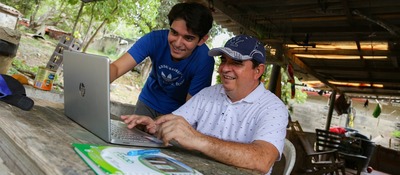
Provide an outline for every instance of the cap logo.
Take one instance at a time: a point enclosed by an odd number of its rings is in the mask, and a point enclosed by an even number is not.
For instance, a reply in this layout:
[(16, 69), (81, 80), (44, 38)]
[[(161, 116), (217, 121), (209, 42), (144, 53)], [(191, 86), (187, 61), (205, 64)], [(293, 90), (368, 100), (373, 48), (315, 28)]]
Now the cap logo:
[[(246, 41), (244, 40), (248, 38), (244, 36), (240, 36), (235, 38), (234, 38), (229, 41), (229, 45), (235, 47), (239, 47), (239, 44)], [(264, 54), (260, 51), (257, 49), (261, 44), (261, 43), (257, 41), (255, 44), (255, 45), (253, 49), (249, 54), (249, 56), (254, 58), (253, 56), (256, 54), (260, 54), (263, 58), (264, 56)], [(251, 36), (250, 38), (252, 38)]]
[(260, 54), (263, 58), (264, 56), (262, 52), (261, 52), (257, 49), (257, 45), (256, 45), (253, 50), (249, 55), (252, 57), (256, 54)]
[(236, 37), (238, 38), (235, 38), (229, 41), (231, 42), (228, 44), (234, 47), (238, 47), (239, 45), (239, 43), (244, 42), (243, 38), (242, 40), (241, 37)]

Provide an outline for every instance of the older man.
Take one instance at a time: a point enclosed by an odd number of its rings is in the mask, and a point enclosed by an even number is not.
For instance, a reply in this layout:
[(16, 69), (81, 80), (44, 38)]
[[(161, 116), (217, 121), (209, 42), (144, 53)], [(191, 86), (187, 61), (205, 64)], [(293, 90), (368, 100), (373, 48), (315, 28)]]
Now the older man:
[(280, 159), (286, 134), (286, 126), (288, 122), (288, 112), (281, 100), (265, 88), (260, 79), (265, 69), (266, 54), (263, 45), (253, 37), (245, 35), (240, 35), (231, 39), (221, 48), (215, 48), (209, 51), (210, 56), (221, 56), (221, 63), (218, 70), (222, 83), (204, 89), (194, 96), (182, 106), (170, 114), (162, 116), (155, 121), (145, 116), (122, 116), (123, 120), (127, 123), (129, 128), (139, 125), (146, 125), (149, 133), (156, 133), (167, 145), (171, 142), (189, 150), (196, 150), (218, 161), (239, 167), (255, 170), (269, 174), (275, 161)]

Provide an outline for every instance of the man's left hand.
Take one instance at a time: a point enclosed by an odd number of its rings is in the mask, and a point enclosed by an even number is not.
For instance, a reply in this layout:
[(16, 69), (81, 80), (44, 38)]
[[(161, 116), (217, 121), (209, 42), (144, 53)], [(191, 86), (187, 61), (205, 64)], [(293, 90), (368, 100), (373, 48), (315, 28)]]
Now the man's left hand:
[(176, 142), (181, 146), (187, 149), (192, 150), (199, 146), (203, 135), (194, 129), (183, 117), (171, 114), (166, 115), (162, 116), (155, 121), (155, 123), (158, 127), (158, 131), (157, 134), (158, 138), (163, 140), (164, 144), (168, 145), (169, 143), (174, 144), (173, 142)]

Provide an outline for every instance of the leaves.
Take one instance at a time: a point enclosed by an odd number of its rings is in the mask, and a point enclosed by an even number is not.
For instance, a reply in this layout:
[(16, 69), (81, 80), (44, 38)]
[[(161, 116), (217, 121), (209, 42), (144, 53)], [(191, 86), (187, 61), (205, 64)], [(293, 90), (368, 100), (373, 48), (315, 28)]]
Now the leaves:
[(372, 115), (374, 116), (372, 117), (378, 118), (381, 113), (381, 109), (382, 111), (381, 106), (378, 102), (377, 105), (374, 110)]
[(78, 3), (79, 2), (81, 1), (79, 0), (68, 0), (68, 2), (67, 0), (68, 4), (74, 5)]

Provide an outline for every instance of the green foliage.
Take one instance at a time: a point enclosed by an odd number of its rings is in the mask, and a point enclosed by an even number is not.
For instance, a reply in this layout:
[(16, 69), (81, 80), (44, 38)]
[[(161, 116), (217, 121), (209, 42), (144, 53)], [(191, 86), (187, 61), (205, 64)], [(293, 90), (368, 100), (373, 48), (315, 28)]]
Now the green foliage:
[(160, 5), (157, 10), (159, 13), (158, 17), (156, 18), (155, 19), (155, 20), (157, 24), (156, 29), (169, 29), (168, 17), (167, 16), (173, 5), (177, 4), (179, 2), (176, 0), (160, 0)]
[(396, 138), (399, 138), (400, 140), (400, 130), (396, 130), (392, 132), (392, 136)]
[(18, 69), (19, 70), (20, 70), (33, 73), (36, 74), (38, 70), (38, 66), (35, 67), (29, 66), (23, 61), (18, 59), (13, 59), (12, 65), (14, 65), (8, 70), (8, 74), (10, 75), (19, 73)]
[[(44, 20), (43, 23), (47, 25), (52, 25), (59, 29), (67, 32), (71, 32), (77, 19), (77, 24), (74, 33), (80, 35), (82, 40), (85, 42), (89, 41), (89, 38), (102, 36), (93, 36), (98, 29), (98, 35), (116, 35), (125, 38), (136, 39), (155, 29), (164, 29), (169, 28), (168, 20), (167, 16), (172, 6), (179, 2), (178, 0), (138, 0), (130, 1), (118, 0), (96, 1), (87, 3), (83, 3), (79, 0), (4, 0), (6, 4), (14, 7), (19, 10), (25, 9), (26, 13), (23, 13), (25, 18), (29, 18), (34, 12), (38, 4), (38, 10), (35, 16), (35, 21)], [(216, 30), (212, 30), (211, 35), (218, 32), (221, 27)], [(100, 31), (100, 24), (105, 21), (106, 23)], [(82, 4), (83, 6), (82, 13), (78, 16)]]
[(34, 1), (36, 0), (2, 0), (1, 4), (2, 3), (3, 3), (16, 9), (22, 13), (23, 14), (30, 14), (34, 10), (35, 4), (36, 6), (38, 0)]
[(110, 55), (116, 55), (117, 54), (116, 50), (117, 50), (116, 46), (112, 46), (106, 49), (108, 50), (105, 50), (105, 54)]
[(234, 36), (233, 33), (229, 32), (226, 28), (222, 28), (222, 26), (218, 24), (214, 21), (213, 24), (212, 28), (210, 29), (208, 41), (207, 39), (206, 43), (210, 48), (219, 47), (221, 46), (213, 46), (212, 42), (213, 42), (218, 35), (221, 35), (226, 34), (230, 37), (226, 38), (226, 41), (221, 41), (224, 43), (229, 39)]
[(88, 48), (87, 53), (98, 55), (101, 55), (109, 57), (111, 61), (113, 61), (117, 60), (120, 56), (121, 55), (111, 54), (111, 55), (100, 51), (98, 50), (93, 49), (89, 49)]
[[(300, 89), (299, 88), (295, 88), (295, 97), (291, 101), (292, 97), (291, 99), (292, 84), (289, 82), (288, 81), (289, 78), (285, 71), (283, 71), (281, 72), (282, 76), (282, 81), (281, 79), (282, 85), (282, 95), (281, 99), (286, 103), (284, 104), (289, 104), (289, 103), (294, 100), (294, 102), (299, 103), (304, 103), (307, 98), (307, 94)], [(300, 82), (297, 77), (293, 77), (295, 78), (295, 82)]]
[[(295, 88), (295, 95), (293, 99), (291, 98), (292, 88), (291, 89), (292, 84), (288, 82), (288, 76), (284, 70), (285, 69), (281, 69), (281, 98), (283, 102), (291, 108), (291, 104), (294, 103), (303, 103), (305, 102), (307, 98), (307, 94), (300, 89), (299, 88)], [(267, 67), (267, 71), (264, 73), (263, 78), (264, 83), (265, 81), (265, 86), (267, 87), (269, 83), (269, 79), (271, 75), (272, 67), (274, 65), (268, 65)], [(295, 82), (300, 82), (297, 78), (296, 76), (295, 78)]]
[(79, 0), (68, 0), (68, 3), (72, 5), (74, 5), (78, 3), (79, 2), (81, 1)]

